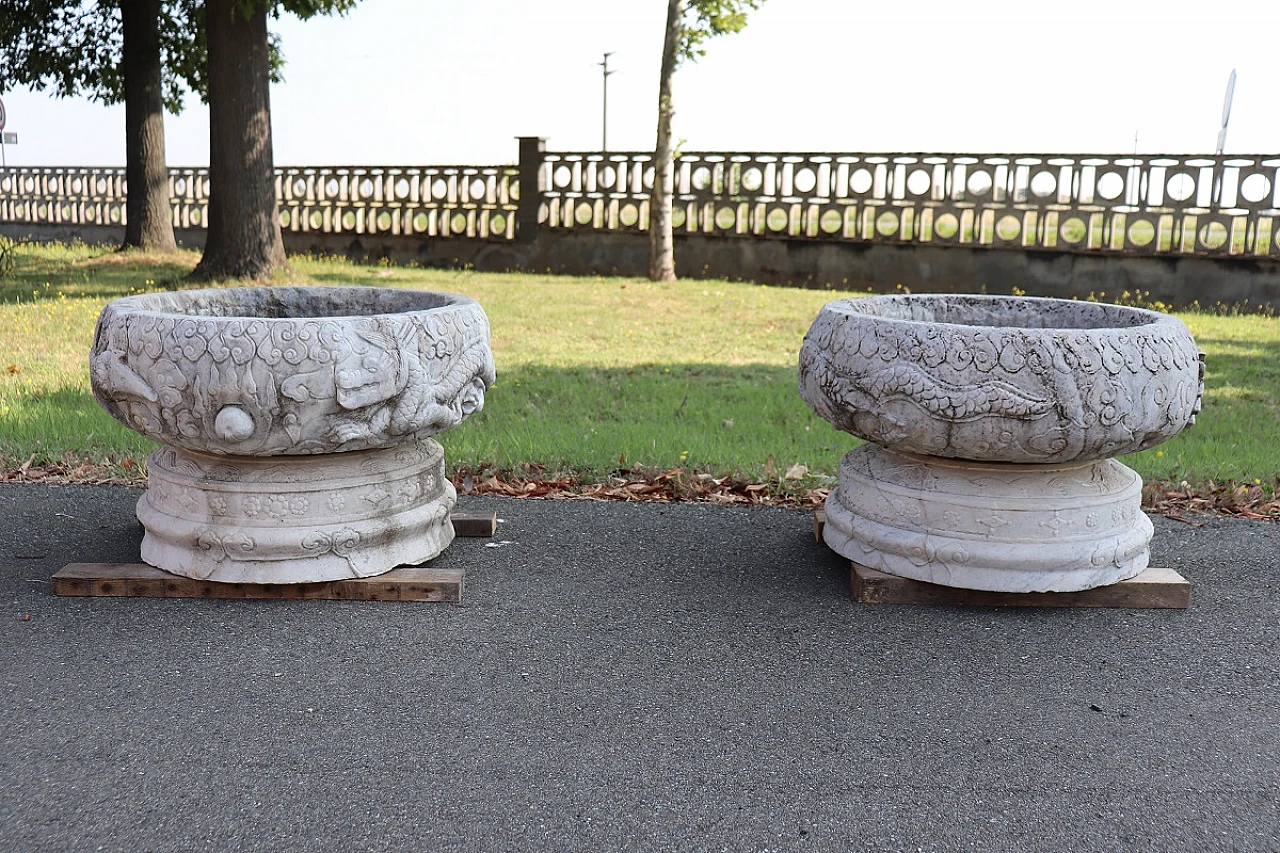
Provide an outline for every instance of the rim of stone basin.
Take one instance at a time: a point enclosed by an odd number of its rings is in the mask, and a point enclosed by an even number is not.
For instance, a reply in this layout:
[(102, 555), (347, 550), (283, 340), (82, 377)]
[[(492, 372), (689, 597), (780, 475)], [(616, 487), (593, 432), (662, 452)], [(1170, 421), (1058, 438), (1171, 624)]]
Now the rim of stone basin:
[[(1121, 330), (1165, 323), (1186, 326), (1178, 318), (1148, 309), (1111, 304), (1043, 297), (957, 294), (893, 294), (846, 298), (827, 303), (822, 310), (871, 317), (890, 323), (971, 328), (1083, 331)], [(905, 309), (907, 316), (898, 315), (893, 308)], [(963, 312), (974, 312), (977, 316), (961, 317)]]
[[(478, 303), (469, 296), (449, 292), (353, 285), (285, 285), (276, 286), (212, 288), (144, 293), (112, 300), (108, 307), (121, 313), (272, 321), (335, 320), (396, 315)], [(341, 306), (341, 310), (324, 310)]]

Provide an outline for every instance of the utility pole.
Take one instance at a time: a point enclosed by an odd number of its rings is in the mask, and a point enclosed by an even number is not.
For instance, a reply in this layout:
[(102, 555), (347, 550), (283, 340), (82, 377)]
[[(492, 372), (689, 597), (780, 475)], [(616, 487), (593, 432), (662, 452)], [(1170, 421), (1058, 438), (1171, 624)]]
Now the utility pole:
[(603, 99), (602, 106), (602, 151), (607, 151), (607, 82), (610, 75), (618, 72), (609, 70), (608, 65), (608, 61), (613, 52), (605, 52), (603, 55), (603, 62), (598, 64), (602, 66)]

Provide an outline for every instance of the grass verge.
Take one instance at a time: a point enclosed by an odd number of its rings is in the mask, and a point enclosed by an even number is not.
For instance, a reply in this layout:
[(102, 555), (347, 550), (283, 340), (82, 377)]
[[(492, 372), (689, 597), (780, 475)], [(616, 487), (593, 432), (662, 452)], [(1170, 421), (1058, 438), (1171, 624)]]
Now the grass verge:
[[(410, 287), (466, 293), (478, 299), (490, 317), (499, 376), (482, 413), (440, 437), (459, 484), (545, 494), (595, 491), (601, 497), (626, 497), (635, 483), (664, 486), (647, 494), (662, 497), (728, 495), (745, 500), (817, 500), (832, 481), (841, 454), (858, 443), (811, 413), (796, 391), (795, 366), (800, 341), (820, 306), (840, 293), (711, 281), (656, 283), (636, 279), (559, 277), (364, 265), (334, 259), (294, 258), (285, 281)], [(158, 257), (88, 246), (30, 246), (0, 284), (0, 472), (10, 480), (57, 476), (91, 480), (139, 481), (150, 443), (100, 411), (89, 392), (86, 359), (97, 314), (111, 297), (176, 286), (199, 258), (192, 252)], [(1197, 425), (1168, 443), (1123, 459), (1148, 481), (1148, 504), (1191, 507), (1192, 498), (1249, 512), (1274, 513), (1280, 456), (1280, 318), (1205, 311), (1180, 314), (1209, 356), (1205, 408)]]

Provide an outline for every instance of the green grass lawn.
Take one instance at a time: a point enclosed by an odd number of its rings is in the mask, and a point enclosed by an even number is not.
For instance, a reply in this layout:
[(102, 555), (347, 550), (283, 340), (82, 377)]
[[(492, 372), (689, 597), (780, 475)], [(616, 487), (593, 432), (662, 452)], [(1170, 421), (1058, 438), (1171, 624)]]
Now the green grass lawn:
[[(796, 357), (804, 334), (822, 303), (849, 294), (716, 281), (649, 282), (637, 279), (498, 274), (353, 264), (343, 260), (296, 258), (282, 283), (361, 284), (446, 290), (475, 296), (489, 314), (498, 379), (481, 414), (441, 437), (451, 466), (477, 472), (517, 472), (526, 465), (600, 482), (619, 470), (681, 468), (753, 481), (781, 483), (781, 474), (799, 463), (810, 470), (806, 485), (821, 485), (834, 474), (841, 454), (858, 443), (811, 413), (796, 391)], [(103, 247), (28, 247), (14, 269), (0, 281), (0, 468), (85, 465), (89, 476), (137, 476), (139, 462), (153, 446), (100, 411), (89, 391), (86, 364), (95, 318), (108, 299), (133, 292), (184, 286), (181, 278), (199, 259), (194, 252), (162, 257), (117, 253)], [(1180, 313), (1209, 357), (1205, 408), (1197, 425), (1163, 446), (1124, 458), (1147, 479), (1202, 486), (1210, 481), (1260, 485), (1271, 495), (1280, 473), (1280, 319), (1268, 316)]]

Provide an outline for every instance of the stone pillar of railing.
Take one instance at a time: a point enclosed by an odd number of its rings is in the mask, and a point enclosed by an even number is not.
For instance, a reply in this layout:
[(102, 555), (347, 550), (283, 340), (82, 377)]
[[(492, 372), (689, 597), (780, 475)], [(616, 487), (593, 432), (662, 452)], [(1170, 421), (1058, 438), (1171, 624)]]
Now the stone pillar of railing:
[(518, 182), (520, 195), (518, 203), (516, 232), (515, 237), (517, 242), (528, 243), (536, 240), (540, 207), (545, 186), (545, 178), (541, 166), (547, 138), (534, 136), (532, 137), (518, 137), (519, 143)]

